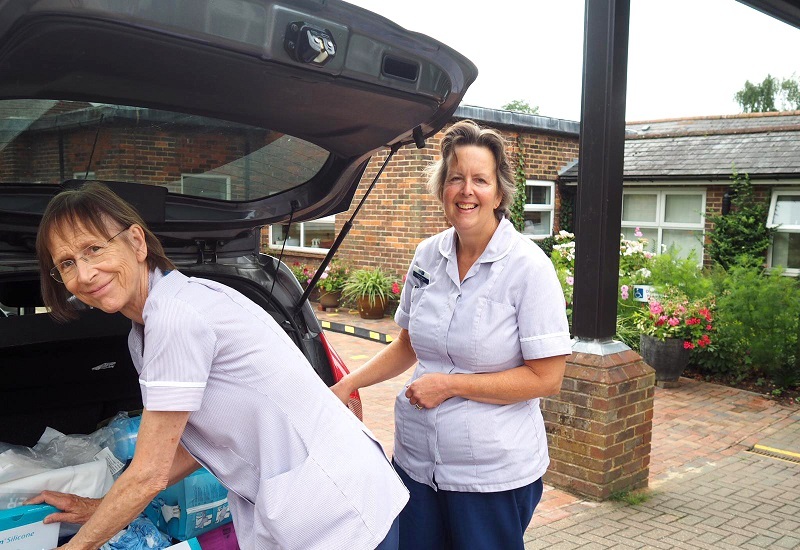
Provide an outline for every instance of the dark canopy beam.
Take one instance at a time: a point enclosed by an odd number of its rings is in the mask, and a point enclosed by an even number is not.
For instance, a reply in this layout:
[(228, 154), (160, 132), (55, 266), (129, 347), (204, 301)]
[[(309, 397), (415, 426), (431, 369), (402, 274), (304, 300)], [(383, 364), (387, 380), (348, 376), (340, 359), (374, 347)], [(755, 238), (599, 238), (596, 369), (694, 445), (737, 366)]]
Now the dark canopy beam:
[(790, 25), (800, 28), (800, 0), (737, 0), (740, 2)]
[(573, 331), (576, 337), (587, 340), (610, 340), (616, 331), (617, 295), (623, 178), (623, 165), (630, 0), (586, 0), (582, 105), (579, 151), (580, 157), (577, 198), (575, 275), (573, 321)]

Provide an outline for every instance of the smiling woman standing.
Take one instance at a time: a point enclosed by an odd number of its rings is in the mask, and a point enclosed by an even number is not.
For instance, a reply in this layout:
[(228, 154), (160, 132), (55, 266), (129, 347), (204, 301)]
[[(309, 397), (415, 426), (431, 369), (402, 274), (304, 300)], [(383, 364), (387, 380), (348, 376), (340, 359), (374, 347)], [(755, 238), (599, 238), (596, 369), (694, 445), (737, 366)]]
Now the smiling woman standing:
[(98, 548), (143, 511), (157, 493), (203, 465), (229, 489), (228, 499), (240, 546), (244, 549), (396, 549), (396, 517), (409, 496), (377, 443), (354, 415), (333, 396), (296, 346), (266, 311), (232, 288), (209, 280), (187, 277), (177, 270), (135, 210), (102, 184), (92, 182), (77, 190), (62, 192), (50, 202), (40, 225), (37, 243), (44, 301), (56, 318), (67, 319), (75, 315), (66, 298), (71, 294), (85, 304), (109, 313), (121, 313), (133, 322), (127, 344), (139, 377), (144, 409), (133, 460), (101, 501), (46, 491), (29, 502), (47, 502), (64, 511), (44, 520), (86, 523), (65, 548)]
[(430, 168), (429, 188), (441, 202), (451, 228), (420, 243), (407, 274), (395, 320), (402, 329), (398, 338), (362, 367), (339, 382), (333, 389), (343, 402), (352, 391), (399, 375), (418, 361), (418, 365), (406, 388), (398, 394), (395, 404), (395, 467), (411, 493), (411, 500), (400, 515), (400, 548), (418, 550), (462, 549), (523, 550), (523, 536), (542, 493), (542, 477), (549, 463), (545, 430), (538, 398), (559, 392), (565, 368), (565, 356), (571, 353), (564, 297), (551, 262), (538, 246), (518, 233), (506, 217), (516, 189), (502, 136), (494, 130), (482, 129), (472, 121), (460, 121), (447, 130), (441, 142), (441, 159)]

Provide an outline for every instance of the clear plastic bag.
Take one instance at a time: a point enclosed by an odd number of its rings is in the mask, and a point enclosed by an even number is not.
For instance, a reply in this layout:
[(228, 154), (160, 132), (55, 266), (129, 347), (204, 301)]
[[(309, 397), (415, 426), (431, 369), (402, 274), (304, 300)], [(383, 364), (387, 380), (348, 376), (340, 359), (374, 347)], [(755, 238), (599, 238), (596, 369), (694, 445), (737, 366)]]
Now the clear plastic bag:
[[(66, 492), (77, 492), (71, 489), (84, 487), (90, 494), (80, 492), (81, 496), (96, 498), (103, 496), (113, 480), (119, 476), (132, 455), (139, 417), (129, 418), (127, 413), (121, 411), (107, 425), (90, 434), (66, 435), (51, 428), (46, 428), (36, 445), (29, 447), (0, 443), (0, 504), (3, 508), (18, 506), (25, 500), (44, 490), (58, 490)], [(104, 463), (104, 469), (96, 463)], [(105, 481), (106, 476), (113, 478)]]

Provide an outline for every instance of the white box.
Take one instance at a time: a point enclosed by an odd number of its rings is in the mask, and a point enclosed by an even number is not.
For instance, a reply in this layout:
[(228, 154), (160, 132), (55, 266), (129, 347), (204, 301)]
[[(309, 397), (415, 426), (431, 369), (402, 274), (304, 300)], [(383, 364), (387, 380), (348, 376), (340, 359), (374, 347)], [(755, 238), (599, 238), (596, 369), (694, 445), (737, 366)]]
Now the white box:
[(43, 524), (43, 520), (46, 516), (59, 511), (52, 506), (43, 504), (18, 507), (0, 511), (0, 550), (49, 550), (57, 547), (60, 523)]

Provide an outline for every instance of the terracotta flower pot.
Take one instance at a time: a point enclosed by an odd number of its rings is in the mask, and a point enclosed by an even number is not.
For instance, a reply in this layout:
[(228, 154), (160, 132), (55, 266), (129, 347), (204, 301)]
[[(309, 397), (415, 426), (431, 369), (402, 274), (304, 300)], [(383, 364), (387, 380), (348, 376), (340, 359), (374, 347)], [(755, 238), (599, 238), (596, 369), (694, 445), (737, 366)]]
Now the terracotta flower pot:
[(384, 315), (386, 305), (384, 299), (377, 296), (371, 304), (369, 297), (363, 297), (358, 299), (357, 304), (360, 317), (364, 319), (381, 319)]
[(663, 340), (647, 335), (641, 334), (640, 339), (640, 353), (644, 361), (656, 371), (656, 382), (677, 383), (678, 379), (688, 364), (690, 357), (691, 349), (684, 349), (684, 339), (670, 338)]
[(335, 308), (339, 307), (341, 300), (341, 291), (331, 292), (327, 292), (321, 291), (319, 298), (319, 304), (324, 308)]

